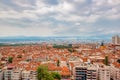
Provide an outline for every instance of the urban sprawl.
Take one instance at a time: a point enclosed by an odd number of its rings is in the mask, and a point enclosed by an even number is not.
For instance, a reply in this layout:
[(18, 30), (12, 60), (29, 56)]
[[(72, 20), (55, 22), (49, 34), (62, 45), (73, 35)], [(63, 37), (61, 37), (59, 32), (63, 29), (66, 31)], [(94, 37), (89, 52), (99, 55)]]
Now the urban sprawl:
[[(112, 42), (110, 43), (103, 43), (105, 42), (97, 43), (91, 43), (67, 44), (52, 44), (46, 43), (29, 45), (5, 46), (0, 46), (0, 80), (38, 80), (37, 76), (38, 74), (37, 70), (39, 66), (44, 65), (42, 66), (47, 66), (48, 70), (50, 73), (55, 72), (59, 73), (61, 77), (61, 80), (120, 80), (120, 40), (119, 36), (113, 36), (112, 38)], [(59, 79), (54, 79), (57, 80)]]

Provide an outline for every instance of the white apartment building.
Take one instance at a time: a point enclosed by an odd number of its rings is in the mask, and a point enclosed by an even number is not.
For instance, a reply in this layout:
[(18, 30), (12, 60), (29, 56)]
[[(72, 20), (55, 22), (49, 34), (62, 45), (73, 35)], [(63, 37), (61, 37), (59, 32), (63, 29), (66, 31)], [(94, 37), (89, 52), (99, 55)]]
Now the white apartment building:
[(98, 76), (99, 80), (110, 80), (110, 67), (106, 66), (102, 66), (104, 67), (99, 67), (98, 72)]
[(30, 80), (30, 71), (22, 71), (22, 80)]
[(23, 70), (22, 73), (22, 80), (37, 80), (37, 72), (35, 71), (27, 71)]
[(74, 79), (77, 80), (97, 80), (97, 76), (98, 70), (97, 72), (97, 67), (96, 67), (92, 65), (85, 65), (87, 66), (83, 65), (84, 66), (81, 65), (79, 66), (74, 67), (73, 71)]
[(114, 67), (116, 66), (111, 66), (110, 68), (111, 78), (114, 80), (120, 80), (120, 68)]
[(87, 80), (87, 67), (85, 66), (78, 66), (74, 67), (73, 71), (74, 79), (75, 80)]
[(12, 72), (11, 79), (14, 80), (21, 80), (21, 70), (13, 70)]
[(5, 70), (4, 71), (4, 80), (12, 80), (11, 77), (12, 73), (12, 69), (7, 69)]
[(8, 65), (4, 71), (4, 80), (12, 80), (12, 74), (14, 67), (13, 65)]
[(91, 66), (87, 68), (87, 80), (97, 80), (97, 74), (98, 72), (96, 67), (92, 66)]
[(37, 80), (37, 72), (35, 71), (30, 71), (30, 80)]
[(3, 72), (0, 68), (0, 80), (3, 80)]

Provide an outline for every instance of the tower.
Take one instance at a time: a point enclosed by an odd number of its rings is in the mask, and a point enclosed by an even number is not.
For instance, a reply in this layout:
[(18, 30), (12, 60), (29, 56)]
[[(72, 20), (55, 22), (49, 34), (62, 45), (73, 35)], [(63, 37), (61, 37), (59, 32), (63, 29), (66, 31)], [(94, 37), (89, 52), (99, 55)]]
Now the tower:
[(120, 39), (118, 35), (114, 36), (112, 38), (112, 43), (115, 44), (119, 44), (120, 43)]

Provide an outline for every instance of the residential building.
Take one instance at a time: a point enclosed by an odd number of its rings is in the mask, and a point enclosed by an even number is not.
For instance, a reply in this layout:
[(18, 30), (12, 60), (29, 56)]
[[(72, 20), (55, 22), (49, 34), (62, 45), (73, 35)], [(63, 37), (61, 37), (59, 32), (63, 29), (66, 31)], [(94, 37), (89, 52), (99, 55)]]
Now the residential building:
[(3, 70), (0, 69), (0, 80), (3, 80)]
[(37, 72), (35, 71), (30, 71), (30, 80), (37, 80)]
[(107, 66), (101, 66), (103, 67), (99, 67), (98, 72), (98, 79), (101, 80), (110, 80), (110, 68)]
[(77, 80), (87, 80), (87, 67), (79, 66), (78, 66), (74, 68), (74, 79)]
[(12, 75), (11, 77), (14, 66), (10, 65), (6, 67), (8, 68), (4, 70), (4, 80), (12, 80)]
[(116, 80), (120, 80), (120, 67), (111, 66), (110, 68), (111, 78), (111, 79)]
[(87, 70), (87, 80), (97, 80), (97, 68), (96, 68), (92, 66), (90, 67), (88, 67)]
[(84, 66), (78, 66), (74, 67), (74, 71), (73, 69), (74, 73), (73, 71), (74, 79), (77, 80), (97, 80), (97, 68), (92, 65), (88, 65)]
[(30, 80), (30, 71), (24, 71), (26, 70), (22, 71), (22, 80)]
[(21, 70), (13, 70), (12, 72), (11, 79), (14, 80), (21, 80)]

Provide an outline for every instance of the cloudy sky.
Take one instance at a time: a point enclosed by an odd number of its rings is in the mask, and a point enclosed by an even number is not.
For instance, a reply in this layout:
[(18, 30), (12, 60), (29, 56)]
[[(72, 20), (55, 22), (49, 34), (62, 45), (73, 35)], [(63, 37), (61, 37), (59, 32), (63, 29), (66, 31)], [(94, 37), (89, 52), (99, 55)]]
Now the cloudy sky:
[(77, 36), (86, 37), (91, 38), (89, 37), (100, 38), (109, 38), (112, 36), (117, 34), (120, 35), (120, 0), (0, 0), (0, 37), (9, 36)]

